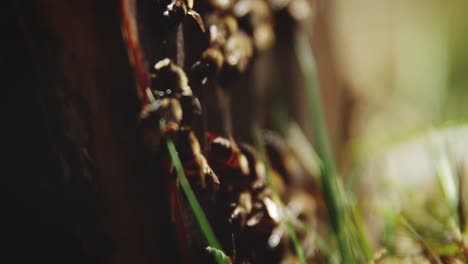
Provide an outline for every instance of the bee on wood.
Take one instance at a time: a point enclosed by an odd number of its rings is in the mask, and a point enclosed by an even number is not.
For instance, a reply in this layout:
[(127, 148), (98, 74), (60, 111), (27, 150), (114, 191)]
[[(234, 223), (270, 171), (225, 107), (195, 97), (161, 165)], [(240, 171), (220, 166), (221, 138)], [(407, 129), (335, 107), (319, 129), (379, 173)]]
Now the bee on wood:
[(225, 69), (223, 73), (223, 79), (231, 80), (233, 78), (237, 78), (241, 74), (245, 72), (254, 53), (253, 44), (251, 39), (246, 33), (239, 31), (229, 37), (225, 45), (224, 49), (224, 53), (225, 63), (224, 65)]
[(235, 80), (246, 71), (254, 54), (254, 47), (251, 39), (245, 32), (238, 31), (229, 37), (222, 49), (214, 48), (208, 48), (203, 54), (200, 60), (195, 63), (192, 68), (198, 78), (204, 83), (207, 78), (211, 78), (220, 77), (221, 82), (228, 83)]
[(210, 47), (202, 53), (201, 58), (192, 66), (192, 70), (196, 76), (203, 84), (206, 83), (207, 79), (214, 79), (218, 76), (222, 69), (224, 62), (224, 56), (222, 52), (219, 48), (212, 48)]
[(264, 134), (265, 148), (266, 148), (268, 156), (271, 161), (272, 166), (274, 170), (279, 172), (279, 175), (281, 175), (283, 180), (289, 187), (289, 189), (299, 186), (310, 185), (310, 182), (313, 177), (307, 174), (305, 170), (300, 163), (295, 157), (289, 147), (286, 143), (279, 135), (269, 131)]
[(216, 187), (216, 189), (220, 182), (218, 178), (214, 172), (211, 168), (206, 159), (202, 153), (199, 142), (194, 133), (191, 129), (184, 128), (178, 131), (176, 142), (177, 147), (179, 156), (183, 165), (187, 178), (191, 181), (190, 179), (196, 179), (193, 186), (201, 187), (201, 189), (205, 189), (209, 186)]
[(204, 32), (205, 30), (202, 18), (194, 9), (193, 11), (194, 4), (194, 0), (160, 0), (158, 6), (160, 10), (161, 14), (162, 21), (167, 25), (171, 26), (175, 26), (179, 25), (184, 18), (188, 15), (192, 17), (196, 22), (201, 30)]
[(208, 47), (197, 62), (193, 65), (192, 69), (196, 76), (203, 84), (208, 79), (213, 79), (220, 77), (221, 82), (228, 83), (233, 81), (246, 71), (251, 60), (254, 55), (255, 50), (261, 51), (270, 47), (274, 41), (273, 22), (271, 11), (269, 7), (264, 1), (258, 0), (243, 0), (232, 3), (232, 14), (214, 14), (207, 17), (208, 33)]
[[(254, 148), (247, 144), (238, 144), (226, 138), (209, 134), (210, 142), (210, 148), (208, 158), (210, 163), (216, 171), (221, 171), (224, 173), (219, 173), (222, 177), (223, 184), (227, 192), (235, 193), (236, 195), (246, 191), (250, 192), (253, 196), (262, 197), (270, 195), (266, 181), (266, 169), (257, 152)], [(243, 197), (242, 201), (247, 201)], [(247, 206), (247, 208), (251, 208), (253, 206)]]
[(207, 17), (207, 24), (209, 25), (208, 29), (209, 45), (211, 47), (222, 48), (226, 42), (229, 37), (230, 36), (238, 31), (239, 27), (236, 18), (231, 15), (218, 15), (214, 14), (216, 15), (211, 15)]
[(211, 15), (207, 17), (208, 31), (208, 48), (203, 53), (200, 59), (192, 66), (192, 70), (200, 80), (205, 80), (202, 82), (205, 82), (207, 78), (212, 79), (216, 78), (222, 70), (225, 60), (224, 47), (229, 37), (238, 31), (238, 27), (236, 19), (230, 15)]
[(221, 164), (230, 168), (235, 169), (239, 169), (243, 175), (247, 175), (250, 173), (249, 166), (247, 159), (240, 151), (236, 144), (226, 138), (207, 133), (207, 137), (211, 139), (210, 146), (209, 156), (210, 162), (217, 164)]
[(212, 179), (209, 181), (219, 185), (218, 179), (211, 169), (201, 151), (199, 142), (191, 128), (191, 122), (194, 116), (201, 114), (201, 107), (198, 99), (194, 96), (188, 83), (188, 79), (184, 71), (167, 58), (156, 63), (150, 75), (151, 80), (150, 85), (150, 90), (154, 98), (154, 102), (145, 106), (140, 114), (140, 122), (144, 128), (158, 128), (160, 119), (165, 121), (167, 130), (162, 133), (169, 133), (175, 142), (182, 162), (187, 175), (191, 175), (198, 174), (200, 180), (197, 184), (203, 188), (207, 186), (207, 178)]
[(210, 135), (210, 148), (208, 159), (214, 170), (219, 176), (222, 183), (217, 197), (219, 205), (219, 212), (223, 217), (221, 226), (226, 226), (221, 229), (232, 232), (234, 238), (234, 244), (237, 261), (251, 259), (251, 255), (252, 249), (259, 250), (263, 250), (267, 248), (267, 241), (272, 232), (280, 223), (282, 219), (282, 215), (280, 212), (280, 207), (272, 197), (272, 194), (266, 182), (266, 176), (265, 167), (259, 158), (258, 154), (254, 148), (245, 144), (237, 144), (231, 140), (222, 137)]
[(166, 58), (156, 63), (150, 75), (151, 79), (150, 85), (150, 89), (155, 101), (144, 107), (140, 115), (140, 119), (144, 126), (158, 126), (161, 119), (165, 121), (168, 129), (178, 130), (179, 126), (190, 126), (194, 117), (201, 114), (201, 106), (199, 100), (194, 96), (188, 83), (188, 79), (184, 71), (170, 60)]
[(155, 64), (150, 74), (151, 82), (150, 87), (156, 97), (170, 96), (174, 96), (174, 94), (187, 94), (191, 95), (192, 93), (190, 86), (188, 84), (188, 79), (185, 73), (182, 68), (178, 67), (173, 61), (168, 58), (164, 58), (166, 59), (161, 60)]
[[(193, 116), (201, 113), (201, 108), (198, 100), (193, 94), (184, 71), (167, 58), (156, 63), (150, 74), (150, 86), (148, 90), (154, 100), (143, 108), (140, 114), (140, 123), (142, 127), (144, 142), (155, 156), (155, 163), (158, 169), (158, 174), (161, 178), (164, 185), (165, 194), (168, 198), (169, 210), (178, 239), (179, 245), (184, 259), (188, 261), (192, 251), (205, 247), (205, 241), (198, 239), (200, 235), (193, 228), (195, 222), (185, 199), (181, 194), (174, 165), (169, 156), (168, 150), (162, 140), (162, 136), (165, 135), (173, 140), (185, 174), (207, 215), (213, 212), (211, 202), (216, 191), (220, 187), (218, 178), (209, 165), (201, 150), (199, 142), (191, 128), (191, 123)], [(166, 125), (164, 131), (159, 130), (160, 120), (164, 120)]]
[(276, 245), (270, 246), (268, 241), (276, 228), (280, 227), (284, 217), (281, 207), (277, 200), (273, 198), (273, 194), (267, 182), (266, 175), (266, 169), (257, 152), (254, 148), (246, 144), (240, 144), (239, 148), (246, 157), (249, 163), (250, 175), (248, 176), (251, 180), (248, 189), (243, 191), (238, 194), (237, 199), (232, 205), (231, 213), (229, 221), (234, 225), (238, 248), (237, 249), (239, 259), (250, 260), (257, 263), (256, 257), (260, 256), (267, 257), (281, 249)]

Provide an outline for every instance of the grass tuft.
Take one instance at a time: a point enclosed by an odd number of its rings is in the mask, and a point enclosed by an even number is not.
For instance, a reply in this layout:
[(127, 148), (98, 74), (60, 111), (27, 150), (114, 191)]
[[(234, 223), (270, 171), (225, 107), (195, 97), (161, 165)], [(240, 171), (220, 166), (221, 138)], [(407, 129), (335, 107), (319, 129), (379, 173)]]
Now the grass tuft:
[(341, 255), (341, 259), (343, 263), (358, 263), (361, 261), (359, 256), (365, 256), (366, 261), (370, 261), (368, 256), (372, 254), (369, 249), (356, 248), (356, 246), (368, 244), (363, 234), (356, 232), (357, 228), (352, 221), (348, 221), (350, 216), (346, 204), (346, 198), (340, 188), (334, 158), (329, 143), (320, 95), (317, 75), (315, 61), (307, 34), (302, 31), (298, 30), (295, 35), (294, 44), (295, 52), (307, 86), (306, 92), (307, 92), (309, 111), (312, 120), (313, 128), (313, 135), (316, 145), (318, 154), (322, 161), (321, 174), (321, 182), (323, 195), (327, 208), (332, 228), (336, 236)]

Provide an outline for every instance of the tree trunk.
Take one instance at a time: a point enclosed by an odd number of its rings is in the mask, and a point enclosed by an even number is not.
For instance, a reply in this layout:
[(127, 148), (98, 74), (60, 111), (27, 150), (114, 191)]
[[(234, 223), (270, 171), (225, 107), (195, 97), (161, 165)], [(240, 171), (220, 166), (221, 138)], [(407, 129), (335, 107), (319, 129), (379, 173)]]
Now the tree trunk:
[(8, 99), (7, 138), (9, 142), (6, 149), (9, 159), (11, 186), (18, 191), (12, 193), (6, 192), (9, 208), (6, 219), (8, 224), (13, 224), (13, 228), (7, 228), (7, 242), (11, 248), (10, 253), (21, 263), (37, 260), (46, 260), (59, 263), (155, 263), (169, 257), (177, 260), (167, 229), (169, 221), (156, 172), (149, 170), (145, 164), (136, 118), (140, 107), (136, 91), (133, 73), (121, 33), (118, 1), (96, 1), (92, 0), (64, 1), (35, 0), (31, 1), (8, 1), (7, 6), (5, 32), (9, 33), (3, 50), (6, 54), (4, 62), (10, 69), (6, 80), (13, 84), (7, 88), (12, 94)]

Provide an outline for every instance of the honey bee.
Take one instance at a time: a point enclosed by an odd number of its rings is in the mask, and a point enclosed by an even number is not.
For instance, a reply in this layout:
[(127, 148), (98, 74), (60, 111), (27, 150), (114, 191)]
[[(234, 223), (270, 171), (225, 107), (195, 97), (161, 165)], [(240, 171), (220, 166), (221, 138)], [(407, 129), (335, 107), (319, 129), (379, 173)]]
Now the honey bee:
[(233, 78), (237, 78), (239, 74), (241, 74), (245, 72), (254, 53), (252, 40), (246, 33), (239, 31), (229, 37), (224, 47), (224, 56), (225, 60), (224, 67), (223, 79), (231, 80)]
[(243, 32), (237, 32), (229, 37), (224, 45), (223, 49), (208, 48), (203, 54), (200, 60), (193, 65), (192, 69), (197, 77), (202, 83), (206, 82), (208, 78), (214, 78), (219, 77), (219, 80), (223, 83), (228, 83), (232, 82), (238, 78), (240, 74), (244, 73), (247, 69), (254, 53), (253, 48), (253, 44), (250, 37)]
[[(229, 237), (229, 232), (232, 232), (234, 239), (232, 252), (236, 252), (236, 262), (248, 261), (256, 262), (261, 255), (263, 262), (294, 255), (284, 224), (286, 214), (293, 227), (297, 230), (298, 238), (307, 250), (306, 258), (312, 258), (316, 253), (316, 249), (312, 235), (304, 229), (304, 225), (311, 227), (315, 226), (317, 215), (315, 197), (306, 191), (298, 189), (294, 192), (282, 196), (287, 203), (286, 208), (274, 196), (267, 182), (266, 169), (257, 151), (251, 145), (235, 142), (231, 139), (209, 134), (210, 145), (208, 156), (209, 163), (220, 178), (221, 184), (217, 197), (218, 205), (217, 210), (224, 218), (223, 223), (216, 227), (225, 231), (224, 235)], [(285, 157), (288, 153), (288, 146), (276, 135), (272, 133), (265, 133), (265, 139), (270, 161), (279, 165), (274, 164), (270, 171), (277, 188), (279, 194), (285, 193), (282, 181), (286, 179), (290, 183), (295, 180), (295, 176), (281, 174), (302, 173), (300, 169), (293, 169), (298, 165), (291, 161), (292, 157)]]
[(184, 71), (179, 67), (171, 60), (168, 58), (164, 58), (166, 59), (161, 60), (155, 64), (150, 74), (151, 80), (150, 87), (153, 92), (155, 97), (171, 96), (175, 96), (177, 94), (183, 94), (183, 93), (191, 95), (192, 93), (190, 86), (188, 84), (188, 79)]
[(280, 207), (273, 198), (273, 195), (267, 181), (266, 170), (264, 163), (260, 160), (260, 156), (254, 148), (246, 144), (241, 144), (240, 147), (241, 151), (247, 158), (251, 172), (251, 185), (248, 187), (253, 196), (253, 205), (246, 226), (258, 230), (252, 230), (252, 232), (259, 232), (265, 235), (264, 238), (266, 239), (272, 231), (276, 225), (280, 223), (282, 217), (280, 211)]
[(205, 30), (202, 18), (194, 9), (193, 11), (194, 4), (194, 0), (160, 0), (158, 6), (161, 10), (161, 15), (163, 22), (167, 25), (171, 26), (175, 26), (179, 25), (184, 18), (188, 15), (192, 17), (196, 22), (201, 30), (204, 32)]
[(208, 156), (210, 164), (212, 164), (215, 171), (220, 177), (221, 184), (219, 194), (217, 198), (219, 202), (219, 212), (225, 217), (224, 224), (229, 231), (230, 229), (235, 238), (235, 246), (236, 258), (239, 262), (251, 258), (252, 249), (259, 249), (264, 248), (271, 233), (280, 223), (282, 218), (280, 211), (280, 207), (272, 197), (272, 194), (266, 182), (265, 167), (259, 158), (258, 154), (254, 148), (246, 144), (238, 144), (226, 138), (210, 135), (210, 151)]
[(201, 189), (206, 189), (210, 185), (216, 189), (220, 182), (218, 178), (214, 172), (211, 168), (203, 154), (202, 154), (199, 142), (194, 133), (191, 129), (184, 128), (179, 130), (177, 135), (176, 144), (178, 151), (179, 156), (183, 165), (187, 178), (194, 183), (193, 186), (201, 187)]
[(312, 179), (312, 175), (307, 175), (305, 171), (299, 162), (294, 156), (286, 143), (279, 135), (269, 131), (269, 132), (264, 133), (264, 137), (265, 145), (269, 159), (272, 161), (271, 163), (274, 170), (279, 172), (279, 175), (281, 175), (284, 182), (292, 189), (291, 187), (302, 186), (307, 183), (307, 180)]
[[(257, 178), (252, 183), (249, 189), (241, 192), (237, 195), (237, 199), (233, 202), (231, 212), (229, 219), (237, 241), (237, 255), (239, 259), (246, 260), (251, 260), (255, 263), (258, 256), (268, 256), (274, 251), (281, 250), (277, 245), (271, 246), (267, 243), (273, 232), (273, 231), (279, 227), (283, 221), (283, 215), (281, 212), (281, 205), (273, 198), (273, 194), (265, 181)], [(251, 167), (256, 167), (262, 171), (262, 163), (260, 162)]]
[(209, 26), (209, 43), (210, 47), (222, 48), (226, 42), (229, 37), (230, 36), (235, 33), (239, 30), (238, 23), (235, 17), (231, 15), (220, 15), (214, 14), (216, 15), (211, 15), (207, 17), (207, 23)]
[(166, 58), (156, 63), (150, 75), (151, 79), (150, 85), (150, 89), (156, 101), (144, 107), (140, 115), (140, 119), (145, 126), (158, 126), (159, 120), (163, 119), (166, 123), (167, 127), (177, 130), (180, 125), (185, 126), (190, 126), (194, 117), (201, 114), (201, 105), (198, 99), (194, 96), (188, 83), (188, 79), (184, 71), (170, 60)]
[(179, 101), (175, 98), (169, 98), (159, 98), (154, 102), (145, 106), (140, 113), (140, 118), (139, 116), (141, 126), (145, 128), (152, 128), (154, 129), (159, 128), (159, 121), (164, 120), (166, 124), (166, 130), (178, 130), (183, 115), (182, 111), (182, 107)]
[(179, 155), (184, 167), (187, 171), (187, 175), (198, 174), (200, 179), (199, 185), (204, 188), (207, 186), (206, 178), (210, 178), (215, 183), (219, 184), (218, 179), (209, 166), (205, 158), (201, 152), (200, 145), (191, 128), (191, 122), (194, 116), (201, 114), (201, 106), (199, 101), (193, 94), (188, 82), (188, 78), (183, 70), (172, 62), (170, 59), (166, 58), (156, 63), (150, 75), (151, 78), (150, 87), (151, 92), (154, 97), (154, 102), (145, 106), (140, 114), (140, 120), (142, 125), (147, 128), (157, 128), (161, 119), (165, 121), (166, 125), (166, 131), (161, 132), (169, 132), (175, 141), (179, 151)]
[(227, 41), (230, 36), (238, 31), (238, 27), (236, 19), (230, 15), (211, 15), (207, 17), (209, 46), (203, 53), (200, 59), (192, 66), (192, 70), (200, 80), (204, 80), (205, 83), (207, 78), (211, 79), (215, 79), (222, 70), (225, 60), (224, 48)]
[[(245, 1), (240, 7), (247, 6), (248, 10), (244, 12), (243, 8), (239, 8), (237, 16), (225, 14), (215, 14), (207, 17), (208, 33), (209, 45), (198, 61), (193, 65), (192, 70), (200, 81), (204, 83), (209, 79), (214, 79), (218, 77), (222, 83), (228, 83), (237, 79), (239, 75), (245, 72), (254, 54), (254, 48), (263, 49), (271, 45), (272, 39), (272, 29), (269, 17), (268, 8), (264, 3), (258, 8), (253, 7), (248, 3), (251, 1)], [(238, 19), (241, 18), (256, 18), (250, 22), (255, 23), (261, 17), (262, 24), (257, 27), (250, 26), (243, 28), (243, 31), (239, 29)], [(253, 38), (249, 35), (249, 31), (253, 33)], [(236, 3), (233, 8), (235, 9), (239, 3)], [(251, 10), (263, 10), (257, 12)]]
[(221, 50), (217, 48), (211, 48), (211, 47), (204, 51), (200, 59), (192, 66), (192, 70), (195, 74), (198, 79), (204, 84), (208, 79), (215, 79), (219, 74), (222, 69), (224, 62), (224, 58), (223, 54)]
[[(163, 135), (172, 139), (175, 144), (184, 172), (207, 216), (212, 218), (214, 213), (213, 206), (213, 198), (220, 186), (220, 181), (203, 154), (198, 140), (191, 128), (192, 119), (201, 113), (200, 101), (194, 96), (188, 83), (188, 79), (184, 71), (169, 59), (164, 59), (156, 63), (150, 74), (149, 97), (153, 97), (150, 104), (144, 106), (140, 114), (140, 121), (143, 128), (145, 143), (149, 143), (157, 156), (157, 165), (161, 172), (165, 191), (168, 198), (169, 212), (178, 236), (180, 249), (185, 260), (189, 260), (190, 253), (205, 247), (205, 241), (198, 239), (200, 235), (193, 228), (193, 216), (189, 212), (186, 199), (181, 195), (174, 166), (169, 157), (167, 148), (160, 143)], [(164, 120), (166, 125), (164, 131), (157, 130), (160, 120)]]
[(247, 159), (244, 154), (242, 154), (236, 144), (226, 138), (207, 133), (207, 137), (211, 138), (210, 149), (209, 156), (210, 162), (221, 164), (230, 168), (237, 169), (244, 175), (248, 175), (250, 172)]

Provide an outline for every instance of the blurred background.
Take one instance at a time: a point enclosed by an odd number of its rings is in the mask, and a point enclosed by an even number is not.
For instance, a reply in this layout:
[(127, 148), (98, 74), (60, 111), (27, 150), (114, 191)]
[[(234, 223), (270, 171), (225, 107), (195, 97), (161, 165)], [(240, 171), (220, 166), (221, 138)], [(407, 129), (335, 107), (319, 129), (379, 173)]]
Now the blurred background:
[(345, 164), (342, 173), (350, 177), (345, 179), (351, 189), (361, 193), (361, 207), (367, 218), (366, 224), (374, 239), (384, 234), (382, 227), (390, 212), (407, 212), (412, 220), (435, 232), (442, 230), (444, 225), (435, 226), (427, 223), (435, 222), (426, 209), (439, 207), (446, 208), (459, 205), (457, 199), (459, 192), (466, 192), (466, 175), (468, 160), (468, 129), (466, 125), (468, 114), (468, 23), (466, 16), (467, 1), (410, 1), (360, 0), (352, 1), (339, 0), (326, 2), (331, 39), (330, 45), (336, 60), (337, 75), (350, 92), (353, 99), (350, 130), (343, 146)]
[(364, 139), (361, 144), (372, 144), (390, 135), (394, 137), (431, 127), (440, 126), (448, 122), (461, 123), (466, 119), (467, 113), (466, 104), (468, 97), (467, 55), (468, 23), (464, 17), (464, 12), (467, 7), (466, 1), (359, 1), (333, 1), (330, 14), (333, 42), (340, 73), (358, 102), (354, 114), (352, 134)]

